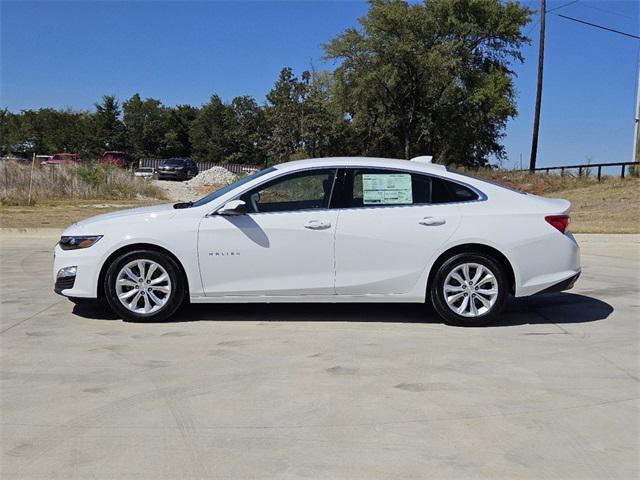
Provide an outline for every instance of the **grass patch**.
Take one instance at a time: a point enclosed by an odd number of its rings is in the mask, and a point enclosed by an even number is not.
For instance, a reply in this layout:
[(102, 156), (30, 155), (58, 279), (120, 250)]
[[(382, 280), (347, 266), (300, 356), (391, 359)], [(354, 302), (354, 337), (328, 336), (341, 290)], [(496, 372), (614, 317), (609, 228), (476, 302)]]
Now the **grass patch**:
[[(54, 200), (89, 199), (115, 200), (152, 198), (159, 199), (165, 198), (162, 190), (147, 180), (135, 177), (128, 171), (111, 165), (89, 162), (75, 165), (43, 167), (37, 166), (33, 171), (31, 205)], [(27, 206), (32, 165), (14, 161), (5, 161), (0, 164), (0, 204), (7, 206)]]
[(117, 200), (106, 201), (102, 199), (89, 199), (72, 201), (66, 200), (56, 200), (44, 201), (36, 206), (15, 206), (0, 205), (0, 227), (5, 228), (65, 228), (81, 220), (97, 215), (124, 209), (141, 207), (160, 203), (156, 200), (147, 198), (145, 199)]

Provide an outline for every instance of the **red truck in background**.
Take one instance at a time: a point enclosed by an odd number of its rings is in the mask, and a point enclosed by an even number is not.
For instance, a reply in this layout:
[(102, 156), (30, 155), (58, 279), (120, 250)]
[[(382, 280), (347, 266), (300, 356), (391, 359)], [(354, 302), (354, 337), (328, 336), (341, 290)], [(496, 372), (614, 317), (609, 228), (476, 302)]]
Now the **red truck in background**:
[(130, 161), (125, 152), (119, 151), (105, 151), (97, 160), (98, 163), (106, 164), (110, 164), (116, 166), (120, 168), (125, 168), (129, 166)]
[(73, 153), (59, 153), (55, 154), (47, 160), (43, 161), (42, 165), (48, 166), (69, 165), (77, 163), (81, 161), (80, 155)]

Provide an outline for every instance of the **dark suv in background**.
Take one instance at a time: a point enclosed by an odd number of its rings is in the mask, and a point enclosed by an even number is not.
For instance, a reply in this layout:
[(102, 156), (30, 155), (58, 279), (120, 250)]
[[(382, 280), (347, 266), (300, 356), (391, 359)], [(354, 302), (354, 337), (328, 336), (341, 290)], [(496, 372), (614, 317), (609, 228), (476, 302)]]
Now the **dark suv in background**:
[(173, 158), (166, 160), (158, 167), (156, 171), (159, 179), (169, 179), (184, 180), (192, 178), (199, 173), (196, 163), (192, 159), (178, 158)]

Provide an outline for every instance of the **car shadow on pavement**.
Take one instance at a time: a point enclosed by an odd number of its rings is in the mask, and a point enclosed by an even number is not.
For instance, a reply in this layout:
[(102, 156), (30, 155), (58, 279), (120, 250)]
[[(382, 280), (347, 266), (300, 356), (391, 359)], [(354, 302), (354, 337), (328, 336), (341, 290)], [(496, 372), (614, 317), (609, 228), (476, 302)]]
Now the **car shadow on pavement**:
[[(307, 322), (373, 322), (396, 323), (443, 323), (430, 305), (393, 303), (382, 303), (378, 304), (274, 303), (272, 304), (198, 304), (186, 305), (173, 315), (166, 323), (172, 323), (202, 321), (251, 321), (274, 322), (298, 321)], [(585, 295), (566, 293), (552, 293), (517, 299), (511, 298), (495, 326), (510, 326), (532, 324), (577, 323), (591, 322), (606, 319), (614, 310), (612, 306), (605, 302)], [(84, 318), (98, 320), (119, 320), (106, 305), (97, 303), (89, 305), (76, 305), (73, 310), (74, 314)]]

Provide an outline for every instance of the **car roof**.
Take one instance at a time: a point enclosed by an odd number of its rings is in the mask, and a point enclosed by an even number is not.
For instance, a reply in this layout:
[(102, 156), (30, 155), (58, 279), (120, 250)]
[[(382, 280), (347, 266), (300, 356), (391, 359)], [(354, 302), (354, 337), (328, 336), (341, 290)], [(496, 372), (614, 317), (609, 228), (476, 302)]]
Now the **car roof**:
[(397, 159), (369, 157), (327, 157), (325, 158), (319, 158), (293, 161), (276, 165), (274, 167), (279, 170), (294, 170), (319, 167), (362, 167), (385, 168), (392, 168), (416, 171), (429, 172), (442, 172), (447, 170), (444, 165)]

